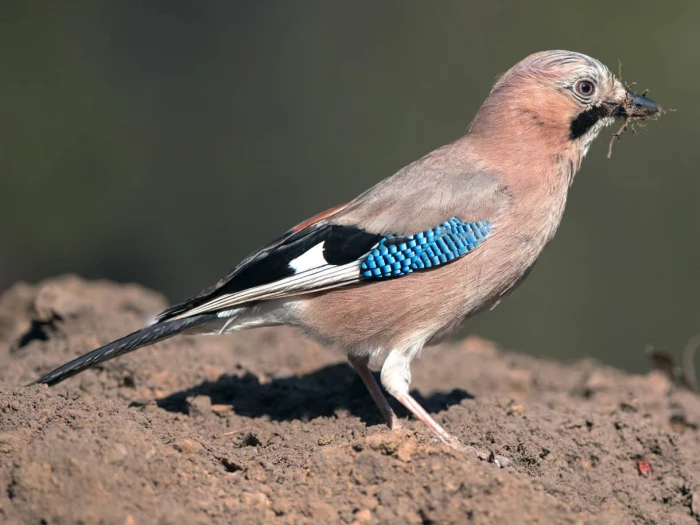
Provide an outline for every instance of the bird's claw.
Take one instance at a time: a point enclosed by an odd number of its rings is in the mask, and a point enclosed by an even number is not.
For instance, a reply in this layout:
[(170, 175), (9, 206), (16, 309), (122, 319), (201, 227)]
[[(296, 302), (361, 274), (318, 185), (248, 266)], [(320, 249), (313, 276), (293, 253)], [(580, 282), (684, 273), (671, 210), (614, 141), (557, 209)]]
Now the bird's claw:
[(511, 467), (517, 469), (516, 463), (511, 459), (506, 456), (500, 455), (490, 450), (485, 450), (470, 446), (464, 446), (465, 451), (471, 452), (476, 455), (478, 459), (493, 464), (499, 468)]
[(517, 470), (517, 464), (511, 459), (506, 456), (500, 455), (490, 450), (481, 449), (471, 445), (465, 445), (452, 435), (445, 443), (454, 449), (460, 452), (474, 454), (479, 459), (495, 465), (499, 468), (511, 467)]

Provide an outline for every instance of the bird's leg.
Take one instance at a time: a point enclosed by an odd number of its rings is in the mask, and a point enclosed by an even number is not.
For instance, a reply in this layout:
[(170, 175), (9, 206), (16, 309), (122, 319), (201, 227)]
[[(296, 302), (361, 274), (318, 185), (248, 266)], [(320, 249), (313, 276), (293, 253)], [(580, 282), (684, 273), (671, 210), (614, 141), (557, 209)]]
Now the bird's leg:
[(414, 416), (425, 424), (442, 442), (459, 451), (463, 451), (468, 448), (455, 437), (450, 434), (436, 421), (425, 410), (409, 393), (405, 394), (400, 394), (395, 396), (397, 400), (409, 410)]
[(514, 462), (508, 458), (461, 443), (456, 437), (452, 435), (429, 414), (425, 410), (409, 393), (410, 375), (410, 357), (400, 351), (394, 351), (389, 354), (382, 368), (381, 375), (382, 383), (387, 390), (418, 419), (424, 423), (441, 441), (457, 451), (475, 453), (479, 459), (485, 460), (493, 463), (500, 467), (509, 466), (515, 466)]
[(383, 394), (379, 386), (371, 372), (368, 365), (369, 361), (369, 357), (365, 356), (348, 356), (349, 361), (360, 377), (367, 388), (372, 397), (385, 420), (385, 421), (390, 430), (401, 428), (399, 420)]

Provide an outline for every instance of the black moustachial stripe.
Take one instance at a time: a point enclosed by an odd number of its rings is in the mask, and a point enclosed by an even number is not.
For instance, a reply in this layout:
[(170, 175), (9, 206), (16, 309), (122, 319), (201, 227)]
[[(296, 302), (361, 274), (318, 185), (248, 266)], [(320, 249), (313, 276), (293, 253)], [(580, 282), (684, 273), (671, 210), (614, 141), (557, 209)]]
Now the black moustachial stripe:
[(571, 122), (570, 131), (570, 138), (573, 140), (580, 138), (594, 126), (600, 119), (609, 115), (610, 111), (605, 106), (594, 106), (577, 115), (577, 117)]

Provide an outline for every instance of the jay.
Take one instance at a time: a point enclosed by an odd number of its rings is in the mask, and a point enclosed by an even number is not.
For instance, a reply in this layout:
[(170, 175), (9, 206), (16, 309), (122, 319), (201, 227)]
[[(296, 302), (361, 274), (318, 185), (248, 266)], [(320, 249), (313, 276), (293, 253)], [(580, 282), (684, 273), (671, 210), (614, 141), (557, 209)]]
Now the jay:
[(383, 388), (429, 428), (441, 441), (459, 450), (477, 450), (462, 444), (428, 414), (410, 394), (411, 363), (424, 347), (439, 342), (470, 317), (497, 304), (523, 281), (547, 243), (553, 238), (562, 218), (568, 191), (594, 138), (616, 118), (641, 119), (660, 114), (661, 108), (651, 100), (628, 90), (601, 62), (583, 54), (558, 50), (535, 53), (518, 63), (499, 78), (463, 136), (413, 162), (349, 202), (308, 219), (247, 257), (213, 286), (159, 314), (151, 325), (88, 353), (42, 376), (35, 383), (54, 385), (92, 366), (177, 334), (222, 334), (249, 328), (280, 325), (296, 326), (316, 341), (342, 349), (368, 389), (390, 428), (397, 428), (398, 420), (367, 365), (372, 357), (384, 358), (380, 376)]

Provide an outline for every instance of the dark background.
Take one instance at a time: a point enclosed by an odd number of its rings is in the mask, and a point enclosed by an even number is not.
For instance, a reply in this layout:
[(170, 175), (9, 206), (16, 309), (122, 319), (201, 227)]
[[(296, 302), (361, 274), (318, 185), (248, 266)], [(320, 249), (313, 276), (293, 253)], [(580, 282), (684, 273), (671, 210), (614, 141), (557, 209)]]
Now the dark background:
[(86, 277), (140, 282), (177, 301), (211, 284), (249, 252), (311, 214), (350, 199), (380, 179), (463, 132), (497, 75), (527, 55), (543, 49), (564, 48), (591, 54), (615, 70), (622, 59), (625, 79), (651, 89), (651, 98), (678, 111), (649, 124), (647, 133), (625, 136), (607, 160), (608, 129), (592, 149), (572, 189), (563, 225), (523, 288), (498, 308), (467, 324), (466, 330), (531, 353), (568, 359), (592, 356), (633, 371), (645, 370), (644, 344), (651, 341), (676, 353), (689, 337), (700, 330), (700, 250), (698, 239), (700, 181), (698, 173), (700, 86), (700, 2), (606, 1), (567, 2), (365, 1), (125, 1), (3, 2), (0, 13), (0, 174), (0, 290), (19, 279), (33, 281), (70, 271)]

